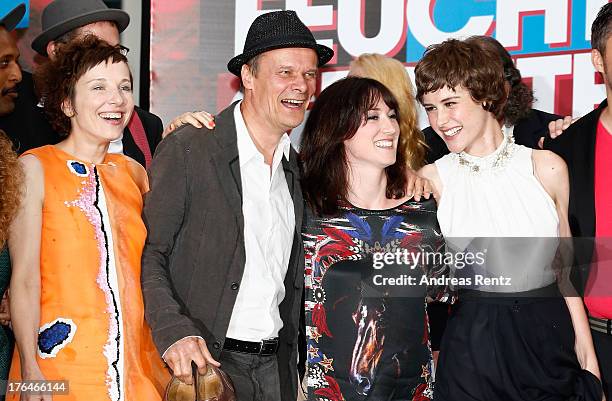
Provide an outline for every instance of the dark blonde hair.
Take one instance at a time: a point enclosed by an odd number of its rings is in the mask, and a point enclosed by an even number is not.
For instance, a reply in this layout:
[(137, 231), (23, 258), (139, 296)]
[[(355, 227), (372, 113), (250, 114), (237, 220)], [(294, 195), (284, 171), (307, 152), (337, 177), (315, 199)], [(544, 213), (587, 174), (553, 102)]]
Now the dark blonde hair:
[(400, 124), (399, 152), (405, 153), (406, 165), (415, 171), (425, 164), (426, 146), (424, 135), (419, 128), (413, 87), (404, 65), (398, 60), (378, 54), (362, 54), (351, 63), (361, 71), (360, 76), (377, 80), (383, 84), (392, 92), (398, 103), (398, 112), (402, 117)]
[[(39, 67), (34, 74), (36, 85), (44, 104), (44, 109), (53, 128), (58, 134), (65, 136), (69, 134), (71, 125), (69, 117), (64, 113), (63, 106), (64, 101), (68, 99), (74, 103), (75, 89), (77, 82), (83, 75), (96, 66), (102, 63), (128, 63), (127, 59), (119, 45), (113, 46), (102, 40), (92, 35), (88, 35), (81, 39), (76, 39), (60, 47), (56, 53), (54, 58), (50, 59)], [(129, 81), (132, 81), (131, 72)]]
[(441, 43), (428, 47), (423, 57), (418, 63), (415, 69), (418, 102), (422, 102), (424, 95), (446, 87), (454, 89), (460, 86), (466, 89), (470, 94), (474, 101), (483, 103), (483, 108), (491, 113), (499, 120), (503, 120), (504, 107), (507, 100), (508, 94), (502, 61), (497, 53), (482, 47), (474, 42), (461, 41), (456, 39), (450, 39)]
[(13, 145), (11, 141), (4, 132), (0, 130), (0, 251), (7, 241), (10, 225), (19, 207), (21, 199), (23, 178), (23, 171), (17, 159), (17, 155), (13, 150)]

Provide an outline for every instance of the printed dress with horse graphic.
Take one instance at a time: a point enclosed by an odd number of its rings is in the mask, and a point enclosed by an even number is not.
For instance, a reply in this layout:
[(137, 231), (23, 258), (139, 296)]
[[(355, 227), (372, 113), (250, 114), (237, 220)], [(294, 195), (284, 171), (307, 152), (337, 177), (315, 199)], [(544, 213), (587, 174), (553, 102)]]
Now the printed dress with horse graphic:
[[(44, 200), (42, 208), (40, 263), (41, 292), (40, 299), (40, 326), (37, 345), (37, 362), (46, 380), (66, 380), (68, 395), (56, 395), (53, 399), (86, 401), (160, 400), (169, 376), (153, 343), (149, 327), (144, 320), (143, 302), (140, 283), (140, 261), (146, 235), (146, 229), (141, 217), (142, 195), (147, 189), (146, 173), (140, 165), (122, 155), (107, 155), (103, 163), (95, 165), (78, 160), (53, 145), (27, 151), (39, 160), (44, 170)], [(20, 377), (19, 351), (15, 350), (9, 380), (17, 381)], [(19, 395), (13, 395), (10, 400), (19, 399)]]
[(338, 215), (319, 217), (308, 211), (302, 233), (305, 251), (307, 362), (308, 399), (324, 401), (375, 400), (399, 400), (416, 401), (431, 400), (433, 393), (433, 366), (426, 309), (426, 298), (452, 303), (453, 297), (444, 282), (449, 269), (433, 256), (444, 252), (444, 242), (437, 223), (435, 200), (419, 202), (410, 200), (395, 208), (384, 210), (367, 210), (343, 204)]

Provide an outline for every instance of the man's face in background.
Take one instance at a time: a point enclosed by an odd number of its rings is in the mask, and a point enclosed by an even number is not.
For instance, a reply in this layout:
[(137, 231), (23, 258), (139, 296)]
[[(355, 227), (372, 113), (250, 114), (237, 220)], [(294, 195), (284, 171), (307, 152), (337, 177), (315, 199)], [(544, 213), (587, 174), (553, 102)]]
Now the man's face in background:
[(21, 81), (22, 77), (21, 70), (18, 62), (20, 54), (13, 36), (5, 28), (0, 26), (0, 117), (9, 114), (15, 109), (15, 100), (18, 96), (16, 85)]

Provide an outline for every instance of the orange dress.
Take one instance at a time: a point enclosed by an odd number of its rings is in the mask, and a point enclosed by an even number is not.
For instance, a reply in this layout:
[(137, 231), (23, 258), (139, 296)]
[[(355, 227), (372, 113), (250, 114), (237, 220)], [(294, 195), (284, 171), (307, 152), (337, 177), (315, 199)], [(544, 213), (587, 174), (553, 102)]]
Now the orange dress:
[[(108, 154), (103, 163), (96, 165), (83, 162), (51, 145), (27, 151), (40, 160), (44, 171), (45, 187), (42, 220), (40, 267), (41, 281), (40, 329), (38, 339), (38, 363), (46, 380), (68, 380), (70, 394), (57, 398), (61, 400), (95, 401), (100, 400), (161, 400), (164, 387), (169, 380), (169, 375), (152, 341), (150, 330), (144, 319), (143, 302), (140, 283), (141, 255), (146, 235), (146, 229), (141, 218), (142, 194), (148, 190), (146, 172), (139, 164), (121, 155)], [(19, 354), (15, 350), (9, 380), (18, 380), (20, 376)]]

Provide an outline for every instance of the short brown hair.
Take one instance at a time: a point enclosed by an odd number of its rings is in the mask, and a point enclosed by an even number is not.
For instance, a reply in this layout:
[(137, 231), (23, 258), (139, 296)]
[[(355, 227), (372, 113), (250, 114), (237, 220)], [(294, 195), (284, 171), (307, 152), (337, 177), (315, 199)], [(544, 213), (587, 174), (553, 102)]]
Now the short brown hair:
[[(112, 46), (92, 35), (88, 35), (81, 40), (76, 40), (60, 47), (53, 60), (49, 59), (36, 70), (34, 77), (37, 88), (43, 101), (45, 111), (52, 126), (57, 133), (64, 136), (69, 134), (71, 125), (70, 119), (64, 112), (62, 106), (65, 100), (74, 101), (74, 92), (77, 81), (89, 70), (102, 63), (128, 63), (126, 58), (120, 46)], [(133, 79), (130, 73), (130, 82)]]
[[(331, 215), (337, 213), (340, 201), (346, 201), (348, 192), (348, 178), (349, 170), (344, 142), (354, 136), (357, 131), (367, 118), (367, 112), (375, 107), (380, 99), (391, 109), (395, 111), (399, 124), (402, 120), (397, 101), (389, 90), (382, 83), (369, 78), (350, 77), (337, 81), (322, 91), (316, 100), (308, 118), (301, 136), (300, 157), (303, 164), (302, 187), (305, 199), (317, 215)], [(405, 197), (406, 185), (406, 149), (398, 149), (395, 164), (384, 168), (387, 178), (386, 197), (391, 199)]]
[(261, 53), (256, 55), (252, 58), (248, 60), (245, 64), (249, 67), (250, 71), (253, 76), (257, 76), (258, 71), (259, 67), (259, 63), (263, 53)]
[(480, 46), (484, 49), (494, 52), (498, 54), (503, 64), (505, 78), (510, 86), (509, 95), (504, 107), (504, 124), (508, 126), (515, 125), (520, 120), (528, 116), (531, 111), (533, 105), (534, 99), (533, 91), (522, 81), (522, 77), (520, 71), (516, 67), (509, 53), (500, 42), (489, 36), (478, 36), (472, 36), (466, 39), (466, 43), (474, 43)]
[[(255, 77), (256, 77), (258, 72), (261, 56), (262, 58), (263, 53), (261, 53), (256, 55), (252, 58), (247, 61), (244, 65), (248, 66), (250, 73)], [(244, 84), (242, 80), (242, 76), (240, 73), (240, 88), (243, 93), (244, 91)]]
[(415, 77), (417, 89), (417, 100), (422, 103), (424, 94), (436, 91), (444, 87), (454, 89), (460, 86), (468, 90), (472, 98), (477, 102), (483, 102), (484, 109), (495, 115), (498, 120), (503, 119), (504, 106), (508, 96), (505, 82), (503, 64), (498, 54), (483, 48), (475, 43), (450, 39), (441, 43), (428, 47), (423, 57), (418, 63), (415, 69)]

